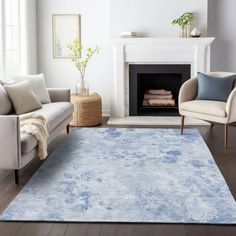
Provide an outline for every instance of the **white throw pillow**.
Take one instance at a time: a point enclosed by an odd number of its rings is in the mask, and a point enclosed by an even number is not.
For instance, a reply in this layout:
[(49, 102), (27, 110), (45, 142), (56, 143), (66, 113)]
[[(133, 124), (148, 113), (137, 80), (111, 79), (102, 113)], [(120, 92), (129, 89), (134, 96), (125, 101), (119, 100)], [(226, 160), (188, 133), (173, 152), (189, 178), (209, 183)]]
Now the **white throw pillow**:
[(30, 82), (28, 81), (24, 81), (19, 83), (10, 85), (5, 85), (4, 88), (6, 91), (14, 107), (16, 114), (19, 115), (42, 108), (42, 105), (36, 95)]
[(39, 100), (42, 104), (49, 103), (51, 103), (51, 100), (48, 91), (46, 87), (45, 79), (43, 74), (40, 74), (36, 75), (31, 75), (15, 76), (11, 77), (14, 79), (15, 83), (23, 82), (28, 80), (31, 84), (35, 93), (37, 96)]

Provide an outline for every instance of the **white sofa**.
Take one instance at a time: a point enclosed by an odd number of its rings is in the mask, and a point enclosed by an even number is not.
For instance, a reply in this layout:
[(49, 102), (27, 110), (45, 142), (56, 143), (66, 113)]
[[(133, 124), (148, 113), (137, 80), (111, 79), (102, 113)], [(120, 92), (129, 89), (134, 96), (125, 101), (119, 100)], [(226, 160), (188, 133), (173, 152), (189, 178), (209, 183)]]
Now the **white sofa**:
[[(38, 142), (35, 137), (29, 134), (20, 134), (19, 118), (20, 116), (10, 113), (4, 115), (4, 111), (8, 110), (6, 106), (9, 106), (4, 88), (0, 85), (0, 169), (11, 169), (15, 170), (15, 182), (18, 183), (18, 170), (22, 168), (28, 164), (31, 160), (38, 156)], [(69, 132), (69, 124), (72, 119), (73, 110), (73, 106), (70, 102), (70, 89), (48, 89), (51, 101), (51, 103), (43, 104), (42, 109), (37, 110), (30, 113), (36, 113), (44, 116), (46, 120), (49, 133), (48, 144), (50, 144), (62, 131), (62, 130), (67, 128), (67, 132)]]

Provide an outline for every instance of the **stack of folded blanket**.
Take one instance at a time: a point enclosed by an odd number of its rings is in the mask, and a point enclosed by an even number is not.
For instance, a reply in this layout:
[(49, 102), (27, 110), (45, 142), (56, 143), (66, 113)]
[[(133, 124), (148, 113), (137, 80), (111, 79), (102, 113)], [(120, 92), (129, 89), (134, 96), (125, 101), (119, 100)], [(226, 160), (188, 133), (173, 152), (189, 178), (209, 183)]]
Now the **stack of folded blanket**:
[(172, 92), (163, 89), (159, 90), (155, 89), (151, 89), (151, 90), (146, 91), (145, 95), (144, 93), (143, 106), (175, 106), (175, 101), (173, 98)]

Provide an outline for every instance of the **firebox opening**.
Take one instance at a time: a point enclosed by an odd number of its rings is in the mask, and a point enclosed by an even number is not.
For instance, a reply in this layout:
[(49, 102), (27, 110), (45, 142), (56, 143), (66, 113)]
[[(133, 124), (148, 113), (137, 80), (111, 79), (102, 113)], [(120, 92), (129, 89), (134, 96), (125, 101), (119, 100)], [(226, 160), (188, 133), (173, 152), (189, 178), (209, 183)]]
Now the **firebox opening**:
[(130, 106), (130, 116), (137, 116), (154, 115), (165, 116), (178, 115), (178, 99), (179, 91), (182, 85), (186, 80), (190, 78), (190, 65), (130, 65), (130, 92), (129, 90), (130, 98), (129, 104)]

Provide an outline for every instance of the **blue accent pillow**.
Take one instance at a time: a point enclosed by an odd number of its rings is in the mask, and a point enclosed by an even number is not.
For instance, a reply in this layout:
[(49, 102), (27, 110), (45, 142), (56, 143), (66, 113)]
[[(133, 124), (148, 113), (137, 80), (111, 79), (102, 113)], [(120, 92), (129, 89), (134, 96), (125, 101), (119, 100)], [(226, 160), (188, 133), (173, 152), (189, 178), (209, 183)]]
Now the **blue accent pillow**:
[(222, 101), (226, 102), (232, 90), (236, 80), (236, 75), (232, 75), (224, 77), (215, 77), (211, 76), (198, 72), (198, 94), (196, 98), (196, 100), (211, 100)]

